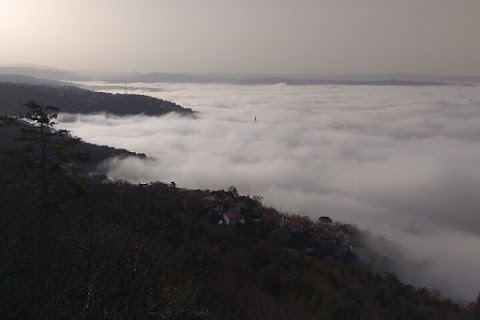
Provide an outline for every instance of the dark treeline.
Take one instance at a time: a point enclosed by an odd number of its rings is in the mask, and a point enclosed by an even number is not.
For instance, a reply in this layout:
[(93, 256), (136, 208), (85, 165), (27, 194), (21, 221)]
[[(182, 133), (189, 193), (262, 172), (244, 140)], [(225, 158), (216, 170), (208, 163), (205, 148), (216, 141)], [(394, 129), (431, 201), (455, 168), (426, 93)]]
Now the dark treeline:
[[(99, 166), (103, 161), (113, 157), (135, 157), (146, 158), (146, 155), (142, 153), (137, 153), (124, 149), (120, 149), (107, 146), (103, 146), (92, 144), (83, 141), (80, 141), (71, 147), (74, 152), (88, 155), (88, 161), (77, 165), (88, 171), (97, 172), (102, 173), (102, 166)], [(0, 127), (0, 150), (16, 149), (21, 148), (26, 148), (28, 143), (24, 141), (17, 141), (15, 138), (19, 136), (21, 128), (28, 128), (28, 124), (23, 123), (19, 126)]]
[[(66, 135), (46, 135), (41, 126), (49, 127), (55, 115), (37, 104), (38, 120), (30, 132), (20, 132), (21, 140), (29, 140), (33, 146), (0, 153), (0, 319), (474, 319), (473, 314), (453, 302), (423, 288), (418, 289), (401, 283), (393, 273), (380, 275), (334, 257), (312, 258), (297, 250), (284, 248), (280, 243), (261, 232), (257, 235), (238, 232), (212, 218), (207, 207), (201, 206), (205, 197), (221, 196), (227, 202), (240, 196), (233, 190), (216, 192), (179, 189), (173, 184), (155, 183), (135, 185), (122, 181), (112, 181), (103, 176), (90, 176), (77, 169), (75, 163), (83, 159), (69, 148), (77, 142)], [(261, 217), (267, 210), (256, 197), (254, 213)], [(12, 124), (9, 119), (2, 118), (3, 125)]]
[(48, 105), (58, 106), (62, 112), (79, 114), (102, 113), (102, 112), (120, 116), (127, 115), (143, 114), (154, 116), (160, 116), (168, 113), (173, 112), (183, 115), (194, 115), (194, 112), (189, 108), (184, 108), (172, 102), (158, 99), (147, 96), (131, 94), (115, 94), (96, 92), (72, 86), (55, 86), (0, 82), (0, 115), (10, 115), (18, 112), (18, 105), (25, 102), (25, 97), (29, 97), (43, 104)]

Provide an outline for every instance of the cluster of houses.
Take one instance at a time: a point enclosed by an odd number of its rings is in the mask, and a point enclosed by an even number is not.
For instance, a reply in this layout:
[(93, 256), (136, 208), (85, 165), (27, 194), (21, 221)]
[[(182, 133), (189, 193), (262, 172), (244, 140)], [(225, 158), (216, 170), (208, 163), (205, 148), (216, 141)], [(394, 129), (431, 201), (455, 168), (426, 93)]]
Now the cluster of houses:
[(233, 228), (241, 232), (246, 232), (260, 234), (278, 241), (284, 246), (302, 251), (309, 255), (317, 257), (335, 257), (345, 255), (363, 256), (366, 247), (360, 239), (359, 231), (351, 225), (334, 223), (330, 217), (322, 216), (315, 222), (305, 216), (283, 214), (272, 208), (263, 207), (260, 203), (247, 196), (239, 196), (226, 191), (215, 191), (207, 194), (202, 201), (204, 207), (218, 223)]
[[(402, 253), (395, 251), (396, 247), (390, 245), (389, 241), (385, 239), (376, 242), (376, 252), (372, 251), (370, 243), (374, 240), (371, 235), (362, 232), (352, 225), (335, 222), (329, 217), (323, 215), (314, 221), (307, 217), (298, 215), (284, 214), (270, 207), (264, 207), (257, 199), (239, 195), (235, 192), (227, 191), (211, 191), (196, 190), (188, 192), (192, 195), (185, 197), (181, 203), (181, 219), (186, 223), (192, 222), (199, 213), (207, 215), (211, 223), (219, 224), (242, 233), (251, 233), (261, 237), (266, 237), (275, 241), (285, 247), (299, 251), (316, 258), (331, 258), (346, 259), (381, 270), (377, 265), (389, 266), (388, 255), (397, 255)], [(480, 320), (480, 294), (476, 302), (465, 302), (464, 306), (474, 312)], [(383, 255), (382, 250), (389, 253)], [(169, 188), (176, 188), (173, 184)]]
[[(213, 192), (205, 192), (200, 203), (190, 204), (198, 213), (199, 205), (211, 217), (211, 221), (242, 232), (248, 232), (271, 238), (286, 247), (301, 251), (308, 255), (319, 258), (331, 257), (336, 258), (360, 259), (361, 263), (371, 263), (376, 257), (363, 242), (367, 237), (352, 225), (334, 222), (330, 217), (322, 216), (315, 221), (305, 216), (285, 214), (278, 211), (273, 208), (264, 207), (260, 202), (247, 196), (241, 196), (228, 191), (215, 191)], [(467, 308), (475, 312), (476, 316), (480, 318), (480, 294), (477, 301), (465, 304)]]
[(277, 235), (284, 240), (287, 246), (303, 251), (307, 254), (318, 257), (335, 257), (352, 254), (359, 255), (363, 255), (365, 247), (363, 243), (360, 239), (359, 231), (353, 226), (345, 224), (334, 223), (330, 217), (322, 216), (316, 222), (312, 221), (307, 217), (296, 215), (284, 215), (273, 209), (267, 209), (264, 214), (272, 221), (277, 221), (277, 228), (271, 233), (274, 237)]

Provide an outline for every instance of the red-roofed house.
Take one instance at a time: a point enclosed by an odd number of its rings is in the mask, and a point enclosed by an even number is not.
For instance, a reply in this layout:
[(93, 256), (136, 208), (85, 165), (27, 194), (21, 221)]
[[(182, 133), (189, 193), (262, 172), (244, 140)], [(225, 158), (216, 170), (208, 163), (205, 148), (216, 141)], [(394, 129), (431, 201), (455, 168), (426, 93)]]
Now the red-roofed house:
[(242, 216), (238, 214), (229, 211), (223, 214), (223, 216), (224, 220), (226, 225), (230, 226), (234, 226), (238, 223), (243, 223), (245, 222)]
[(347, 241), (348, 247), (351, 252), (361, 253), (364, 252), (365, 246), (360, 240), (349, 240), (351, 241)]
[(224, 222), (225, 220), (226, 225), (231, 226), (235, 226), (237, 222), (238, 217), (237, 216), (237, 215), (229, 211), (223, 214)]

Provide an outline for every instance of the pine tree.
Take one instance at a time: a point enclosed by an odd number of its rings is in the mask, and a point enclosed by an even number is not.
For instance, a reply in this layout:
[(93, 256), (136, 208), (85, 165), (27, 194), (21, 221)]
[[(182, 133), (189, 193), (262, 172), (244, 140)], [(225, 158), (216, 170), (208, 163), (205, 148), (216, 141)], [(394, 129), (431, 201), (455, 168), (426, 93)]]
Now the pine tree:
[(80, 142), (79, 138), (71, 136), (67, 130), (58, 130), (54, 129), (58, 115), (59, 109), (51, 106), (46, 106), (39, 104), (32, 100), (30, 100), (23, 105), (27, 110), (12, 117), (2, 117), (1, 122), (2, 126), (9, 126), (14, 125), (19, 128), (19, 136), (15, 140), (19, 142), (23, 142), (23, 148), (4, 152), (3, 154), (22, 162), (33, 174), (33, 185), (38, 187), (43, 212), (47, 209), (50, 199), (51, 189), (54, 189), (59, 177), (64, 173), (72, 168), (71, 164), (80, 161), (86, 161), (88, 157), (83, 154), (73, 152), (68, 150), (74, 145)]

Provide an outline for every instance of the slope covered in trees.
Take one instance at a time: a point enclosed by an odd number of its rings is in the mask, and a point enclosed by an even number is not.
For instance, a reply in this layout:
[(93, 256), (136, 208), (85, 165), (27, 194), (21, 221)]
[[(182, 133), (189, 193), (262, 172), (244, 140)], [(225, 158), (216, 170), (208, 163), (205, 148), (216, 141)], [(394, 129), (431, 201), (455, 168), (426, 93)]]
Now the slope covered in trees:
[(172, 102), (141, 95), (125, 94), (115, 94), (96, 92), (72, 86), (55, 86), (0, 82), (0, 115), (9, 115), (17, 113), (19, 105), (25, 103), (28, 99), (32, 99), (42, 104), (56, 106), (66, 113), (77, 113), (81, 114), (98, 113), (103, 112), (121, 116), (128, 115), (142, 114), (154, 116), (160, 116), (172, 112), (184, 115), (194, 116), (194, 112), (189, 108), (184, 108)]
[[(187, 190), (159, 182), (135, 185), (122, 181), (112, 181), (103, 176), (89, 176), (76, 169), (77, 158), (70, 148), (74, 141), (64, 132), (57, 134), (43, 130), (52, 126), (53, 111), (33, 104), (28, 115), (34, 125), (21, 133), (21, 138), (35, 144), (35, 148), (19, 146), (15, 152), (1, 152), (0, 157), (0, 292), (0, 318), (5, 319), (474, 319), (474, 315), (448, 299), (443, 299), (424, 288), (417, 289), (401, 283), (393, 273), (377, 274), (354, 263), (356, 256), (324, 252), (321, 256), (309, 257), (297, 245), (298, 241), (287, 241), (276, 232), (281, 214), (262, 205), (259, 197), (240, 196), (233, 187), (227, 191)], [(245, 217), (244, 226), (233, 227), (218, 223), (225, 212), (234, 212), (238, 207)], [(331, 220), (324, 217), (321, 223), (330, 224)], [(9, 119), (4, 118), (2, 124), (9, 124)]]
[[(102, 146), (89, 143), (82, 141), (80, 141), (72, 147), (75, 152), (88, 155), (89, 161), (81, 164), (77, 164), (85, 170), (95, 172), (101, 167), (97, 166), (109, 158), (114, 157), (135, 157), (146, 158), (146, 155), (142, 153), (137, 153), (124, 149), (120, 149), (107, 146)], [(0, 151), (13, 149), (24, 148), (28, 146), (28, 141), (16, 141), (16, 139), (20, 133), (20, 127), (11, 126), (9, 127), (4, 127), (0, 126)], [(23, 123), (22, 126), (27, 129), (27, 124)], [(21, 110), (19, 107), (17, 111)]]

